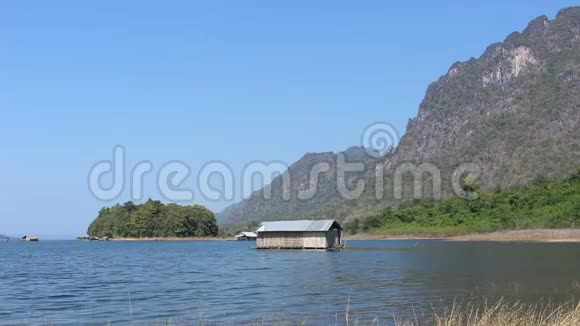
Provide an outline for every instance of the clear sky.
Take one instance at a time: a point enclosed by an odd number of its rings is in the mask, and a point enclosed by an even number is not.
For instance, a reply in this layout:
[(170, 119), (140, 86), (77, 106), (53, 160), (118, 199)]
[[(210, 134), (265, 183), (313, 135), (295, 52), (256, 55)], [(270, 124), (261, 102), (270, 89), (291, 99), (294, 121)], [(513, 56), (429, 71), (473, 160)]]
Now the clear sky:
[[(165, 161), (180, 160), (190, 165), (194, 174), (206, 161), (219, 160), (229, 163), (236, 172), (253, 160), (279, 160), (290, 164), (307, 152), (338, 151), (359, 143), (364, 126), (376, 121), (389, 121), (403, 133), (408, 119), (414, 117), (428, 84), (447, 72), (451, 63), (479, 56), (490, 43), (501, 41), (512, 31), (521, 31), (531, 19), (544, 14), (552, 19), (560, 8), (579, 4), (575, 1), (548, 0), (486, 1), (227, 1), (8, 1), (0, 1), (0, 232), (18, 236), (29, 232), (52, 239), (82, 235), (101, 207), (116, 203), (99, 201), (90, 194), (86, 181), (90, 168), (100, 160), (110, 160), (114, 145), (124, 145), (129, 164), (149, 159), (157, 170)], [(208, 201), (197, 195), (194, 201), (219, 212), (228, 203)], [(156, 197), (154, 176), (145, 179), (145, 189), (148, 196)], [(129, 197), (124, 193), (117, 201), (123, 201)]]

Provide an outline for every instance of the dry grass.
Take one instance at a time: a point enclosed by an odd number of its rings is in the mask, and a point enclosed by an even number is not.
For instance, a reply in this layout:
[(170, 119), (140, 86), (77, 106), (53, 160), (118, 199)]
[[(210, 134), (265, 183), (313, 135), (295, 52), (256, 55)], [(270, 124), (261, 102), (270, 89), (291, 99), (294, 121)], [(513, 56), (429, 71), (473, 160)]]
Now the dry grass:
[(465, 306), (454, 304), (449, 308), (441, 312), (434, 312), (430, 321), (420, 322), (416, 319), (410, 320), (404, 320), (396, 318), (396, 326), (416, 326), (425, 325), (448, 326), (563, 326), (573, 326), (580, 325), (580, 305), (572, 302), (559, 305), (548, 304), (528, 305), (521, 303), (516, 303), (510, 304), (501, 300), (493, 305), (484, 305), (469, 303)]
[(533, 230), (522, 230), (502, 231), (484, 234), (474, 234), (454, 237), (450, 240), (469, 241), (515, 241), (538, 242), (580, 242), (580, 229), (537, 229)]
[[(345, 311), (337, 313), (333, 321), (328, 321), (323, 325), (346, 326), (379, 326), (383, 325), (408, 326), (573, 326), (580, 325), (580, 302), (576, 301), (562, 304), (546, 303), (540, 303), (535, 305), (525, 304), (520, 302), (510, 303), (504, 300), (491, 304), (479, 301), (468, 301), (464, 304), (455, 302), (445, 309), (437, 309), (433, 308), (431, 313), (415, 314), (414, 308), (411, 316), (403, 317), (393, 316), (389, 319), (381, 319), (377, 318), (369, 319), (359, 318), (358, 313), (351, 311), (351, 303), (349, 298)], [(208, 320), (201, 314), (196, 318), (180, 318), (154, 322), (134, 321), (132, 316), (129, 325), (174, 326), (224, 326), (237, 325), (264, 326), (296, 326), (321, 325), (321, 321), (301, 320), (261, 320), (241, 322), (234, 320), (224, 320), (216, 321)], [(0, 321), (0, 325), (57, 325), (58, 323), (38, 320), (33, 322), (17, 321)], [(113, 323), (103, 325), (113, 325)]]
[[(408, 326), (575, 326), (580, 325), (580, 303), (570, 302), (562, 304), (544, 303), (532, 305), (519, 302), (511, 303), (501, 300), (493, 304), (479, 301), (469, 301), (465, 304), (454, 303), (445, 309), (441, 310), (433, 308), (432, 313), (416, 314), (414, 308), (412, 316), (403, 318), (394, 316), (390, 319), (361, 319), (356, 312), (351, 311), (351, 303), (349, 298), (345, 311), (336, 315), (334, 321), (325, 323), (323, 325), (346, 326), (379, 326), (383, 325)], [(301, 321), (267, 320), (240, 323), (235, 321), (217, 322), (208, 321), (201, 318), (196, 321), (183, 321), (175, 320), (149, 325), (164, 326), (171, 325), (214, 326), (244, 325), (259, 326), (297, 326), (320, 325), (322, 323), (305, 320)]]

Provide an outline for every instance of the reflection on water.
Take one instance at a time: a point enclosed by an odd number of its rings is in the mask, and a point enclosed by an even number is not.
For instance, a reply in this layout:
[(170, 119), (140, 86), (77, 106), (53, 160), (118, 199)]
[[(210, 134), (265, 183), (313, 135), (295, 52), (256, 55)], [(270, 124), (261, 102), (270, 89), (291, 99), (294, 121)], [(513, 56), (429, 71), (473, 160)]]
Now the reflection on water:
[(492, 300), (503, 297), (532, 302), (545, 298), (556, 300), (568, 300), (580, 292), (580, 246), (576, 244), (549, 244), (493, 243), (399, 240), (395, 241), (350, 241), (348, 251), (255, 250), (253, 242), (86, 242), (64, 241), (30, 243), (14, 242), (0, 243), (0, 322), (17, 321), (31, 322), (42, 320), (62, 324), (144, 321), (187, 320), (201, 318), (210, 321), (309, 320), (315, 324), (333, 323), (337, 315), (342, 315), (350, 298), (352, 314), (358, 314), (362, 318), (392, 320), (393, 314), (407, 315), (412, 308), (418, 313), (466, 296), (484, 297)]

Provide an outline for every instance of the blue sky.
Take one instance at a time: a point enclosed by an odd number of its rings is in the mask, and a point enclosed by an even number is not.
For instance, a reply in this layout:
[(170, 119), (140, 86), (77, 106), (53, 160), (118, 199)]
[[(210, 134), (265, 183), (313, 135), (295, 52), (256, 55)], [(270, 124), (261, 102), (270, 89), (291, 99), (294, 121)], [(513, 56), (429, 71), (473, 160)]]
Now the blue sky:
[[(414, 117), (428, 84), (446, 72), (452, 63), (479, 56), (490, 43), (501, 41), (512, 31), (521, 31), (531, 19), (544, 14), (552, 19), (559, 9), (577, 4), (573, 1), (492, 1), (468, 3), (464, 1), (263, 1), (23, 1), (0, 1), (0, 145), (2, 149), (0, 164), (0, 232), (15, 235), (33, 233), (53, 239), (84, 234), (100, 207), (115, 204), (96, 200), (88, 191), (87, 176), (91, 167), (98, 161), (111, 159), (114, 145), (124, 145), (129, 164), (149, 159), (157, 170), (165, 161), (180, 160), (189, 164), (194, 172), (207, 161), (219, 160), (229, 163), (236, 172), (253, 160), (278, 160), (291, 163), (307, 152), (338, 151), (359, 143), (364, 126), (376, 121), (389, 121), (403, 133), (408, 119)], [(228, 203), (208, 201), (197, 195), (194, 201), (219, 211)], [(146, 194), (156, 198), (153, 177), (145, 180)], [(128, 199), (124, 193), (117, 201)]]

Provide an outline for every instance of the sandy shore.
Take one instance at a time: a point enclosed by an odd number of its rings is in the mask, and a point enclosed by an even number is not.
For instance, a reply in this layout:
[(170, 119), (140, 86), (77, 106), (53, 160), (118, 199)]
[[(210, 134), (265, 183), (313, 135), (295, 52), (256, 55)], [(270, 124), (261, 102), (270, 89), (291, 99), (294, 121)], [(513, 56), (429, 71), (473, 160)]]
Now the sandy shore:
[(341, 238), (346, 241), (369, 240), (411, 240), (432, 239), (445, 239), (444, 237), (430, 236), (424, 236), (404, 235), (400, 235), (378, 234), (358, 234), (354, 235), (346, 235)]
[(110, 241), (233, 241), (233, 238), (211, 237), (188, 237), (184, 238), (174, 237), (165, 238), (161, 237), (153, 237), (149, 238), (118, 238), (110, 239)]
[(535, 230), (528, 230), (506, 231), (481, 234), (473, 234), (449, 237), (439, 236), (390, 235), (386, 234), (364, 234), (349, 236), (345, 236), (344, 240), (386, 240), (409, 239), (439, 239), (453, 241), (495, 241), (508, 242), (512, 241), (531, 242), (569, 242), (580, 243), (580, 229), (563, 229), (559, 230), (545, 229), (537, 229)]
[(562, 229), (558, 230), (546, 229), (540, 229), (536, 230), (523, 230), (499, 232), (484, 234), (476, 234), (453, 237), (449, 240), (462, 241), (516, 241), (539, 242), (571, 242), (580, 243), (580, 229)]

